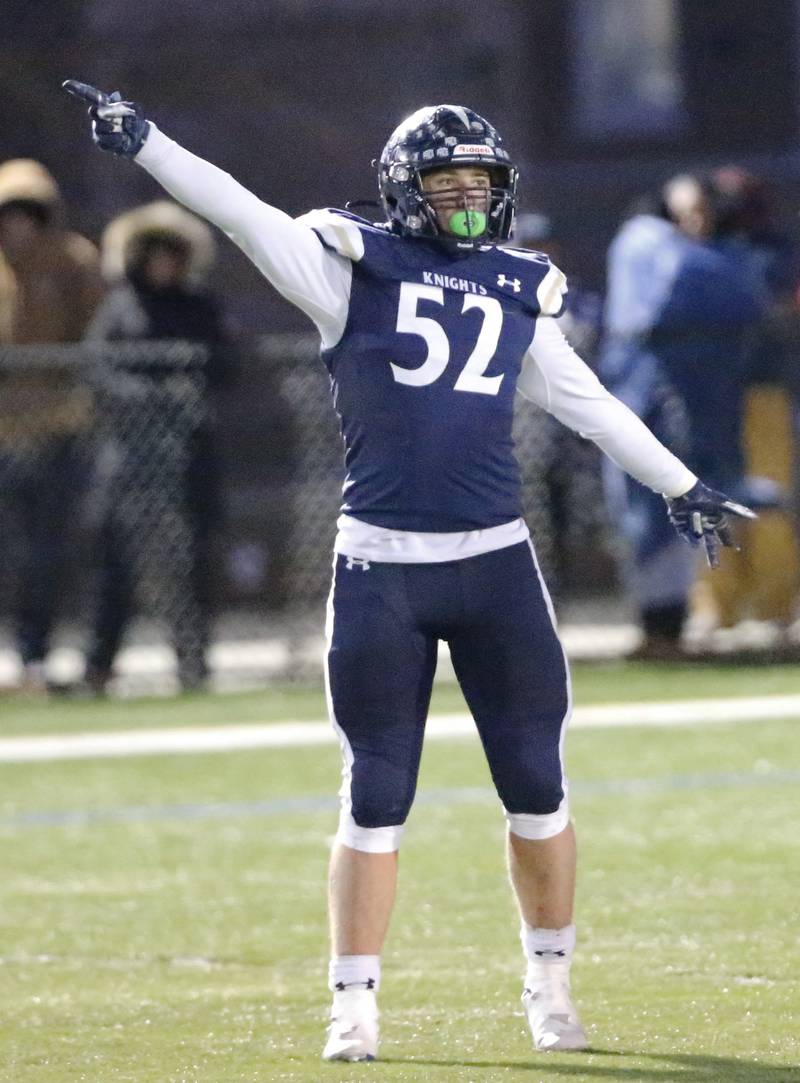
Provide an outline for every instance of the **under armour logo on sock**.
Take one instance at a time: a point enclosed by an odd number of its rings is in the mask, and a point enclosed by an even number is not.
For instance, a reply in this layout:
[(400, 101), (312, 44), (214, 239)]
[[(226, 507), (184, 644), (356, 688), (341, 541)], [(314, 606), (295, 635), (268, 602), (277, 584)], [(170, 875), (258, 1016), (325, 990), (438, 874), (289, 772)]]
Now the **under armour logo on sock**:
[(370, 562), (365, 559), (348, 556), (346, 566), (347, 570), (351, 570), (356, 566), (360, 566), (365, 573), (370, 567)]
[(546, 949), (544, 950), (537, 950), (533, 953), (539, 958), (555, 956), (553, 957), (565, 957), (566, 953), (563, 949), (555, 950)]
[(375, 979), (370, 978), (365, 981), (360, 981), (346, 983), (341, 981), (335, 983), (334, 991), (338, 992), (342, 992), (349, 988), (359, 987), (359, 986), (363, 987), (367, 990), (373, 990), (375, 987)]

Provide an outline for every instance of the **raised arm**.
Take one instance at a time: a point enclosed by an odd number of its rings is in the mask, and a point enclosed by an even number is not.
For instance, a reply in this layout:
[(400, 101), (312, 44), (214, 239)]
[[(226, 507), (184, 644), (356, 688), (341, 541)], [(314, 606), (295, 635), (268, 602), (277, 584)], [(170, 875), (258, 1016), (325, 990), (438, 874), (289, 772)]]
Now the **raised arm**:
[(135, 103), (119, 101), (119, 94), (108, 96), (92, 87), (70, 80), (64, 88), (91, 104), (94, 140), (102, 149), (133, 159), (151, 174), (176, 199), (220, 228), (239, 246), (278, 291), (311, 318), (320, 331), (324, 346), (332, 346), (340, 338), (346, 321), (351, 282), (351, 261), (325, 247), (312, 229), (261, 200), (224, 171), (189, 152), (163, 134)]

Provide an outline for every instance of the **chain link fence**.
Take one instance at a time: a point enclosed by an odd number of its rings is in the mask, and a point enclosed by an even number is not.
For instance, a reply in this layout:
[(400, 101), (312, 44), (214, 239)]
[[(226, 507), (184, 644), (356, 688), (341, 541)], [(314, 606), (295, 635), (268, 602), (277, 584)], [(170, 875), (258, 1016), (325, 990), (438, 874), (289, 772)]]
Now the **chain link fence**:
[[(173, 651), (171, 665), (183, 687), (195, 687), (205, 678), (210, 616), (209, 596), (218, 600), (216, 636), (243, 655), (255, 639), (280, 638), (286, 645), (284, 675), (319, 677), (319, 648), (343, 478), (342, 443), (326, 371), (314, 336), (264, 335), (243, 362), (237, 388), (221, 407), (218, 425), (225, 513), (217, 561), (205, 561), (207, 582), (201, 582), (202, 503), (214, 504), (196, 452), (209, 415), (202, 348), (177, 341), (0, 349), (0, 624), (25, 664), (45, 658), (56, 624), (72, 629), (72, 640), (96, 677), (105, 677), (135, 618), (144, 618), (150, 643)], [(557, 595), (588, 589), (609, 572), (596, 448), (558, 426), (549, 416), (520, 399), (514, 430), (523, 477), (524, 503), (544, 574)], [(261, 551), (265, 555), (263, 582), (249, 598), (237, 588), (237, 568)]]
[(109, 667), (126, 627), (136, 613), (149, 615), (173, 643), (188, 681), (202, 679), (207, 634), (195, 577), (196, 547), (191, 488), (194, 444), (205, 418), (204, 349), (184, 342), (151, 342), (98, 346), (22, 346), (0, 348), (0, 612), (25, 667), (39, 667), (47, 655), (56, 621), (66, 618), (87, 628), (87, 653), (95, 653), (97, 666)]

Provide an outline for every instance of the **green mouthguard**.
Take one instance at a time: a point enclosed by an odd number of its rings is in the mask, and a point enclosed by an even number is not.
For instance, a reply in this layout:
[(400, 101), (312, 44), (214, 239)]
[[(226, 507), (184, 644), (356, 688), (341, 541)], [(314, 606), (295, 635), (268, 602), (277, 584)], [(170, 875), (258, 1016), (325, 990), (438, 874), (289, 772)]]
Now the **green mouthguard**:
[(462, 237), (473, 237), (481, 235), (486, 229), (486, 215), (482, 212), (474, 210), (462, 210), (453, 214), (449, 221), (450, 230), (454, 235)]

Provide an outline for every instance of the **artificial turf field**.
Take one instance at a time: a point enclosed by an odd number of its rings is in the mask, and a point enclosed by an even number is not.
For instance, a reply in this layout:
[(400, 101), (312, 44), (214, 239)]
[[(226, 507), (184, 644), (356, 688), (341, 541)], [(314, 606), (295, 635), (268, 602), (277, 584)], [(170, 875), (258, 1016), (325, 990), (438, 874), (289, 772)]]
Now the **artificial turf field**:
[[(521, 958), (502, 854), (503, 825), (476, 740), (432, 741), (425, 750), (419, 793), (402, 851), (400, 896), (384, 959), (381, 1063), (331, 1066), (319, 1060), (327, 1011), (324, 877), (335, 814), (338, 754), (334, 746), (0, 765), (0, 1081), (183, 1083), (289, 1080), (530, 1081), (800, 1081), (800, 721), (796, 720), (572, 731), (567, 748), (581, 856), (578, 905), (579, 941), (573, 985), (594, 1049), (586, 1054), (533, 1054), (519, 1003)], [(3, 735), (321, 718), (321, 691), (286, 688), (258, 694), (103, 703), (0, 701)], [(576, 702), (582, 703), (800, 692), (800, 673), (789, 668), (729, 669), (619, 666), (575, 668)], [(458, 691), (442, 685), (433, 710), (459, 710)]]

